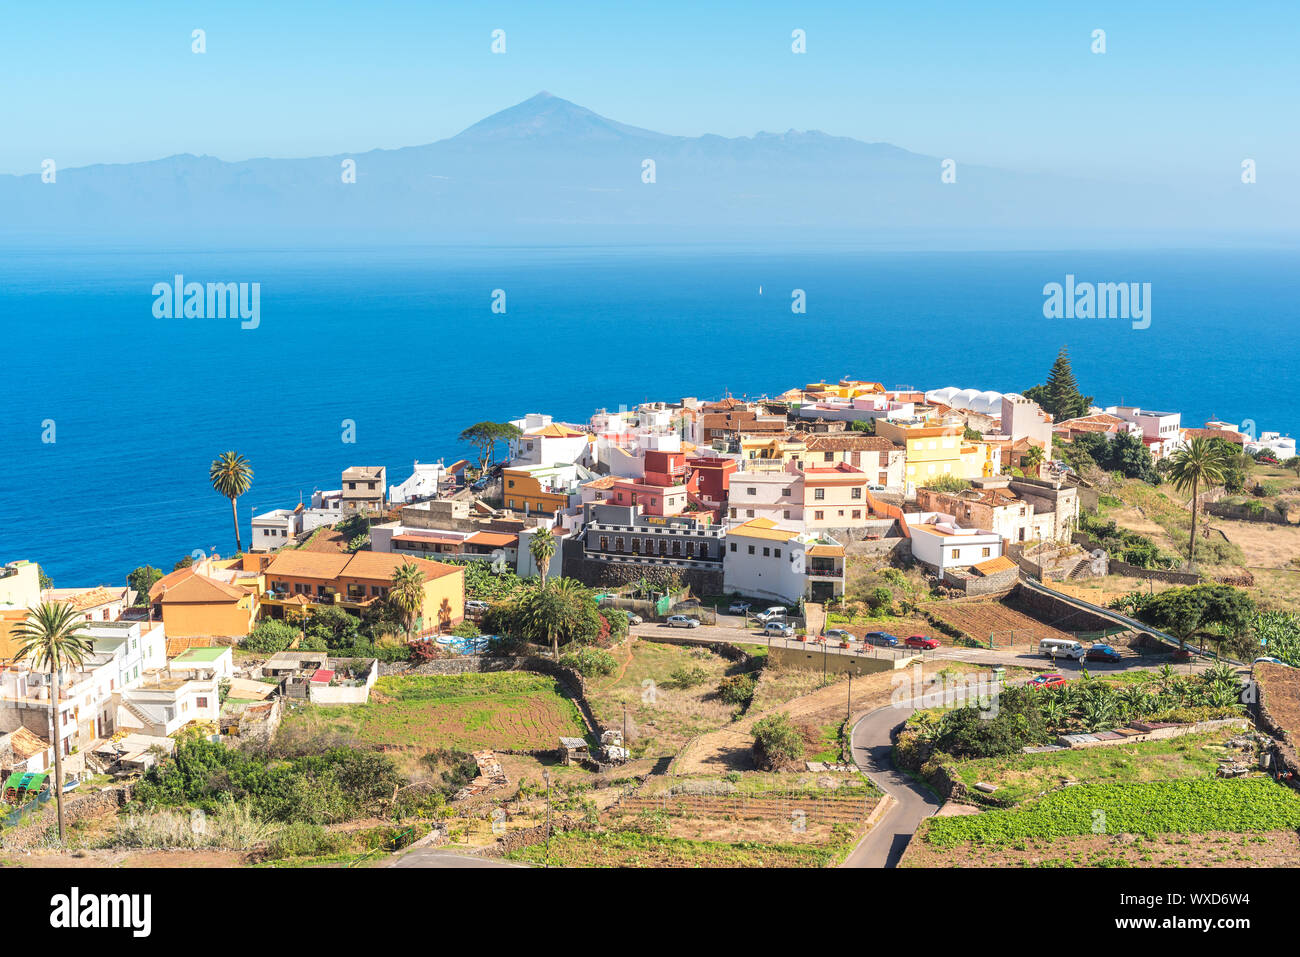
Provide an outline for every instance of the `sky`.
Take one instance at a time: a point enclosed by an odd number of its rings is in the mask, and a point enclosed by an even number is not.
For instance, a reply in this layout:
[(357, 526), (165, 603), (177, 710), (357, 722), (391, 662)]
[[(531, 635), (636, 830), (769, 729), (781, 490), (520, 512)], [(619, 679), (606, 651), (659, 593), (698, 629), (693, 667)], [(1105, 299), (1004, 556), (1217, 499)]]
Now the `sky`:
[[(1106, 2), (922, 0), (831, 3), (570, 2), (527, 3), (349, 2), (63, 2), (54, 7), (3, 0), (0, 20), (0, 173), (36, 173), (45, 157), (64, 167), (149, 160), (184, 152), (230, 160), (324, 155), (432, 143), (545, 89), (621, 122), (672, 134), (746, 136), (762, 130), (816, 129), (970, 163), (1141, 182), (1213, 173), (1237, 177), (1243, 156), (1255, 159), (1261, 176), (1300, 176), (1300, 2)], [(805, 30), (807, 53), (791, 53), (791, 33)], [(491, 53), (492, 31), (505, 30), (505, 54)], [(191, 52), (194, 29), (205, 30), (206, 53)], [(1106, 53), (1091, 52), (1096, 29), (1105, 30)]]

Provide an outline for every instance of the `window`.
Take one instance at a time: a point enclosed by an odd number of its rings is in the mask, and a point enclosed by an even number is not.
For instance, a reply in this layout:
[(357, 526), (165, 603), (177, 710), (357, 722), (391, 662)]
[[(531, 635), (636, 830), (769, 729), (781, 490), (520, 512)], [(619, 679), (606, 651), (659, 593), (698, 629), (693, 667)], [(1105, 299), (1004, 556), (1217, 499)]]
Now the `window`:
[(747, 494), (751, 496), (756, 495), (756, 487), (747, 487)]
[(672, 553), (675, 558), (681, 555), (681, 540), (674, 540), (672, 544)]
[(770, 557), (770, 547), (763, 547), (763, 557)]
[(752, 555), (755, 554), (755, 546), (749, 544), (748, 549), (748, 554)]
[(507, 483), (507, 488), (513, 489), (515, 485), (514, 479), (510, 479)]
[(197, 707), (202, 709), (208, 707), (208, 701), (207, 697), (198, 697), (196, 701)]
[(600, 536), (600, 551), (608, 551), (608, 536)]
[(950, 557), (954, 560), (959, 559), (959, 549), (953, 548)]
[(620, 552), (624, 552), (624, 540), (621, 536), (615, 538), (615, 551)]
[(991, 554), (991, 550), (990, 547), (983, 547), (982, 550), (982, 557), (988, 558)]
[(783, 512), (783, 517), (788, 520), (791, 516), (791, 513), (789, 509), (785, 509)]
[(851, 490), (851, 498), (859, 501), (862, 497), (862, 487), (856, 487)]
[(861, 509), (854, 509), (852, 512), (852, 519), (861, 519)]
[(709, 546), (707, 542), (702, 542), (700, 545), (700, 550), (699, 554), (701, 559), (709, 558)]
[(753, 518), (755, 514), (754, 509), (748, 509), (746, 513), (746, 518)]
[(694, 547), (695, 543), (691, 541), (687, 541), (686, 546), (686, 557), (693, 557), (694, 553)]
[(733, 507), (730, 510), (730, 517), (734, 519), (737, 515), (737, 509)]
[(823, 455), (823, 459), (825, 462), (829, 462), (833, 461), (833, 452), (824, 452)]
[(840, 509), (836, 512), (838, 517), (843, 517), (845, 513), (844, 509)]
[(779, 559), (781, 556), (781, 549), (777, 547), (774, 551), (774, 557)]
[(730, 542), (730, 551), (734, 553), (737, 552), (737, 542)]
[(790, 497), (792, 494), (792, 489), (788, 487), (781, 489), (781, 497)]
[(824, 514), (822, 510), (818, 510), (814, 512), (814, 520), (819, 521), (823, 520)]
[(825, 488), (816, 488), (814, 491), (814, 498), (817, 500), (825, 500)]

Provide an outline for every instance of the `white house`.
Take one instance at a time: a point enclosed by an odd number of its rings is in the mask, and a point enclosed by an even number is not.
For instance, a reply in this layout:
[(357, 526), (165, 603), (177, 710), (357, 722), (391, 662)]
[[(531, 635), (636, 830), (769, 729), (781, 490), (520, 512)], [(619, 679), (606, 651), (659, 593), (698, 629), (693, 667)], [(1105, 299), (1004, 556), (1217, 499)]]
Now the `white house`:
[(512, 423), (521, 429), (522, 435), (510, 442), (510, 465), (515, 468), (536, 465), (549, 466), (567, 464), (590, 465), (589, 434), (566, 425), (554, 423), (549, 415), (531, 413), (523, 418)]
[(393, 504), (404, 504), (438, 497), (440, 489), (452, 476), (442, 462), (432, 463), (421, 463), (416, 460), (410, 477), (398, 485), (392, 485), (389, 489), (389, 501)]
[(289, 543), (298, 534), (299, 528), (296, 510), (278, 508), (252, 517), (251, 523), (250, 551), (257, 552), (271, 551)]
[(819, 601), (844, 594), (844, 549), (836, 540), (796, 528), (782, 527), (768, 518), (756, 518), (728, 529), (725, 545), (724, 572), (725, 592), (792, 605), (804, 597)]
[(1253, 453), (1266, 450), (1272, 452), (1277, 459), (1283, 462), (1296, 455), (1296, 444), (1295, 439), (1289, 436), (1283, 436), (1277, 432), (1267, 431), (1260, 434), (1257, 440), (1245, 442), (1245, 451)]
[(952, 514), (933, 512), (922, 512), (904, 515), (911, 535), (913, 558), (941, 574), (948, 569), (966, 568), (1003, 555), (1003, 539), (999, 534), (991, 530), (960, 526)]

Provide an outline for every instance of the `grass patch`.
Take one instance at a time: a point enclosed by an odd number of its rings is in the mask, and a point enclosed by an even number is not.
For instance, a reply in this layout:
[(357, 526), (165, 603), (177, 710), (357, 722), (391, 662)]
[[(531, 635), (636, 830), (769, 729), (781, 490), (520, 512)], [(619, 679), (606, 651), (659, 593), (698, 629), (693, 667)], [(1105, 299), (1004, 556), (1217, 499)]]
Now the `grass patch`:
[[(573, 867), (716, 867), (735, 868), (771, 867), (826, 867), (837, 858), (836, 848), (809, 845), (752, 843), (729, 843), (692, 840), (643, 834), (629, 831), (610, 831), (602, 833), (571, 831), (551, 839), (549, 861), (552, 866)], [(546, 844), (540, 843), (512, 853), (507, 858), (539, 865), (547, 861)]]

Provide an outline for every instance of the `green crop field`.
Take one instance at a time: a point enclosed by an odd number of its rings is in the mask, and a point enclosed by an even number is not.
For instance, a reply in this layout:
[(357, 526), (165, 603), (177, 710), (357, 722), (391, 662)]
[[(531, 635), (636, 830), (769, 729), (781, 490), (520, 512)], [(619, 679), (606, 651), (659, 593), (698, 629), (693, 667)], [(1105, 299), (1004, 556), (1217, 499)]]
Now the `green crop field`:
[(1029, 838), (1101, 834), (1144, 834), (1226, 832), (1256, 832), (1300, 828), (1300, 793), (1265, 778), (1227, 780), (1189, 780), (1132, 784), (1086, 784), (1069, 787), (1015, 810), (990, 810), (975, 815), (929, 819), (924, 828), (924, 840), (931, 845), (948, 846), (969, 842), (1007, 844)]

